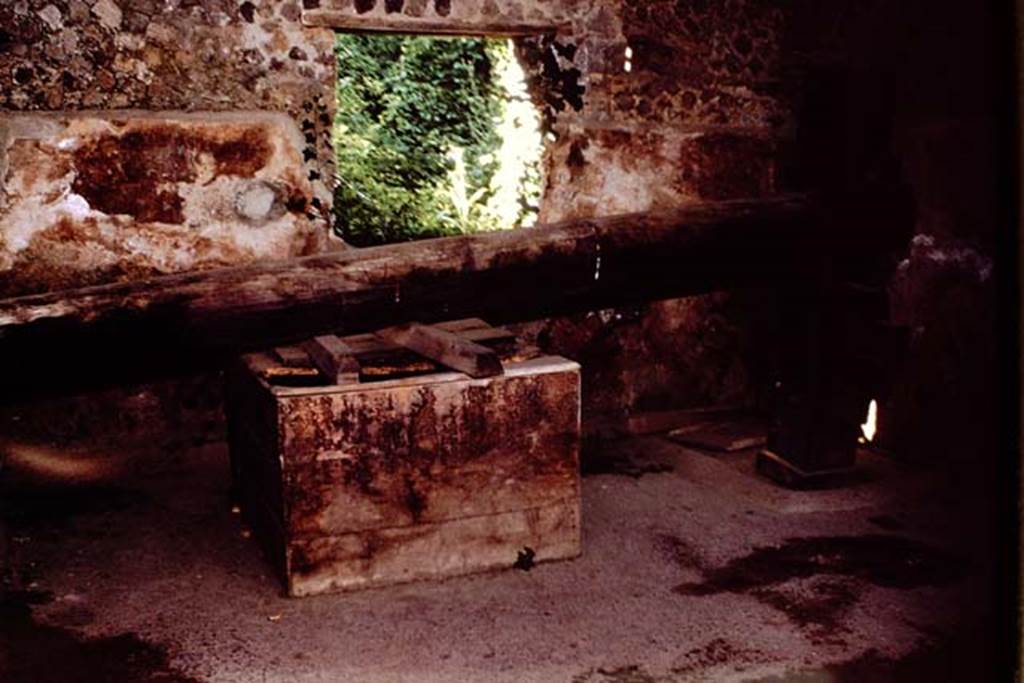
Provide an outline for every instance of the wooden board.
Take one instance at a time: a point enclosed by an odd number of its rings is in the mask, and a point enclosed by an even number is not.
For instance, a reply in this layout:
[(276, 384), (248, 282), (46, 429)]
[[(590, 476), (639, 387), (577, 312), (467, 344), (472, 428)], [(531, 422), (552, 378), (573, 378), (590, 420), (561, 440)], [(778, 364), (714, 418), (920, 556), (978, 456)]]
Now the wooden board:
[[(503, 327), (492, 326), (480, 319), (463, 319), (461, 320), (435, 323), (431, 326), (457, 334), (462, 338), (501, 352), (509, 351), (514, 347), (516, 340), (514, 333)], [(390, 342), (372, 333), (345, 336), (344, 340), (352, 349), (354, 354), (363, 365), (391, 356), (397, 352), (407, 351), (404, 347)]]
[(298, 346), (281, 346), (274, 349), (275, 355), (285, 367), (312, 367), (313, 365), (308, 353)]
[(358, 383), (360, 378), (360, 366), (350, 346), (336, 336), (332, 335), (321, 335), (303, 344), (302, 348), (329, 383), (338, 385), (354, 383)]
[(748, 415), (750, 411), (744, 408), (729, 406), (716, 406), (705, 408), (696, 408), (660, 411), (647, 411), (630, 415), (626, 420), (625, 426), (628, 433), (636, 435), (642, 435), (707, 424), (711, 422), (744, 417)]
[(484, 378), (499, 375), (502, 371), (501, 361), (493, 350), (464, 338), (458, 334), (433, 326), (413, 323), (380, 330), (374, 334), (387, 342), (404, 347), (445, 367), (462, 372), (473, 378)]
[(669, 432), (667, 436), (670, 440), (689, 447), (712, 451), (729, 452), (760, 447), (766, 445), (767, 427), (764, 421), (747, 418), (707, 422), (685, 426)]
[[(275, 385), (295, 387), (338, 384), (334, 355), (351, 356), (356, 361), (348, 369), (349, 375), (342, 375), (342, 383), (354, 382), (356, 371), (360, 382), (377, 382), (391, 379), (447, 371), (444, 366), (407, 348), (368, 333), (343, 337), (339, 341), (348, 350), (343, 352), (337, 343), (326, 337), (315, 344), (320, 348), (309, 349), (313, 341), (297, 346), (276, 347), (272, 355), (265, 354), (260, 373)], [(531, 348), (520, 348), (513, 332), (503, 327), (494, 327), (478, 317), (436, 323), (431, 326), (450, 333), (491, 350), (501, 360), (519, 360), (529, 355), (538, 356), (539, 352)], [(316, 364), (310, 355), (320, 359)]]
[(558, 23), (508, 19), (486, 20), (475, 19), (471, 21), (443, 18), (410, 18), (401, 14), (387, 14), (383, 16), (367, 16), (329, 9), (308, 9), (303, 11), (303, 24), (313, 27), (324, 27), (351, 32), (394, 33), (421, 35), (503, 37), (532, 36), (565, 33), (571, 30), (571, 24), (567, 22)]

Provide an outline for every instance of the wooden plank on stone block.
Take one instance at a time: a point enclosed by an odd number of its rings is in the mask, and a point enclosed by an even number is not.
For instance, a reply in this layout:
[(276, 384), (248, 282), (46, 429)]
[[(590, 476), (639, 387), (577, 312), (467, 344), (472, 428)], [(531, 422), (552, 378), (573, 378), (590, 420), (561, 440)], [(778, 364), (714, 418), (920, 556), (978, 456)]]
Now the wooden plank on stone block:
[(488, 323), (480, 318), (464, 318), (462, 319), (454, 320), (435, 323), (434, 326), (451, 332), (463, 332), (471, 330), (486, 328), (491, 327)]
[[(456, 333), (473, 341), (478, 341), (478, 338), (488, 339), (497, 336), (511, 335), (512, 333), (504, 328), (494, 328), (485, 321), (479, 318), (466, 318), (462, 319), (433, 323), (435, 327), (451, 332)], [(353, 348), (357, 355), (364, 353), (382, 351), (391, 351), (401, 347), (391, 344), (371, 333), (345, 336), (341, 338)]]
[[(354, 354), (360, 361), (394, 353), (405, 348), (387, 341), (373, 334), (361, 334), (342, 338), (352, 349)], [(450, 329), (440, 324), (435, 326), (450, 331), (467, 340), (489, 347), (500, 347), (514, 343), (516, 339), (515, 334), (506, 328), (489, 326), (469, 329)]]
[(494, 351), (484, 346), (461, 337), (457, 334), (431, 326), (414, 323), (384, 329), (375, 333), (385, 340), (413, 351), (444, 366), (463, 373), (474, 378), (483, 378), (492, 377), (502, 374), (501, 360)]
[(514, 333), (506, 328), (502, 327), (489, 327), (455, 331), (453, 332), (463, 338), (489, 347), (501, 345), (514, 342), (516, 338)]
[(280, 346), (273, 349), (276, 356), (286, 367), (311, 367), (313, 363), (308, 353), (300, 347), (294, 346)]
[(319, 370), (324, 374), (328, 381), (334, 384), (353, 384), (359, 382), (360, 366), (351, 349), (348, 345), (336, 336), (332, 335), (325, 335), (316, 337), (305, 343), (302, 347)]

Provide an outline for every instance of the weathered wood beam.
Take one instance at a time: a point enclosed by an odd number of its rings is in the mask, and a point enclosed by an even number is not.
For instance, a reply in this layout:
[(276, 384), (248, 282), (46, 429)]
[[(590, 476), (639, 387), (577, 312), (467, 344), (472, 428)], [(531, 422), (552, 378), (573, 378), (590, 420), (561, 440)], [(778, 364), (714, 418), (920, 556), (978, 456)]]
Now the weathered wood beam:
[(391, 15), (384, 18), (377, 16), (355, 15), (340, 11), (315, 9), (303, 11), (303, 24), (312, 27), (325, 27), (348, 32), (383, 33), (393, 33), (423, 35), (454, 36), (514, 37), (558, 33), (567, 33), (572, 29), (569, 22), (539, 22), (526, 20), (468, 21), (407, 18), (400, 15)]
[(377, 336), (391, 343), (408, 349), (443, 366), (463, 373), (474, 378), (487, 378), (502, 374), (502, 364), (496, 353), (491, 349), (461, 337), (455, 333), (433, 326), (412, 323), (388, 328), (377, 331)]
[(818, 213), (804, 197), (785, 197), (769, 200), (701, 204), (662, 214), (626, 215), (524, 229), (344, 251), (289, 260), (0, 300), (0, 355), (6, 367), (2, 380), (8, 397), (41, 390), (66, 391), (83, 384), (110, 383), (213, 367), (242, 351), (298, 342), (322, 334), (361, 332), (411, 321), (429, 322), (473, 315), (498, 323), (686, 295), (746, 284), (763, 284), (793, 273), (815, 249), (815, 235), (821, 235)]
[(360, 366), (351, 348), (343, 341), (335, 335), (319, 335), (303, 344), (302, 348), (322, 374), (333, 384), (340, 385), (358, 383), (360, 378)]
[(309, 367), (314, 364), (308, 353), (298, 346), (280, 346), (273, 349), (278, 360), (286, 367)]

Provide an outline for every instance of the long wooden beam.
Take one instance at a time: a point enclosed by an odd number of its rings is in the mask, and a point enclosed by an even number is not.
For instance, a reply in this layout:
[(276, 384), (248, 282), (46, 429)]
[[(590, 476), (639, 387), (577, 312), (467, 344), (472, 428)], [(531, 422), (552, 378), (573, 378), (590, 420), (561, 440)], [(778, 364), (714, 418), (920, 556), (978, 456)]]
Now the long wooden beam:
[(768, 200), (701, 204), (666, 213), (626, 215), (524, 229), (344, 251), (289, 260), (0, 300), (0, 357), (5, 368), (1, 379), (5, 397), (158, 376), (211, 367), (242, 351), (296, 342), (321, 334), (359, 332), (410, 321), (429, 322), (472, 315), (503, 322), (680, 296), (749, 283), (764, 283), (788, 274), (807, 261), (819, 225), (818, 212), (801, 196)]
[(386, 19), (323, 9), (315, 9), (303, 11), (303, 24), (312, 27), (324, 27), (346, 32), (385, 33), (449, 36), (516, 37), (570, 33), (572, 26), (570, 22), (541, 22), (525, 20), (474, 21), (459, 21), (407, 18), (401, 15), (389, 15)]

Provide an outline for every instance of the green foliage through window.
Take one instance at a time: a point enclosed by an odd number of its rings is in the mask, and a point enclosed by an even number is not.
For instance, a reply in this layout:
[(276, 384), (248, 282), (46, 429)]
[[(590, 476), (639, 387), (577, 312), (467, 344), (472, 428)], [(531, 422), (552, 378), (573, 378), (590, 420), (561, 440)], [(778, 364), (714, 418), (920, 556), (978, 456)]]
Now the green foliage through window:
[(334, 206), (336, 232), (349, 243), (361, 246), (530, 225), (536, 220), (541, 184), (540, 160), (542, 144), (538, 118), (529, 99), (511, 42), (504, 40), (339, 34), (335, 47), (338, 65), (337, 110), (334, 131), (337, 172)]

